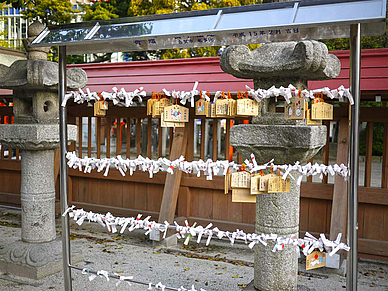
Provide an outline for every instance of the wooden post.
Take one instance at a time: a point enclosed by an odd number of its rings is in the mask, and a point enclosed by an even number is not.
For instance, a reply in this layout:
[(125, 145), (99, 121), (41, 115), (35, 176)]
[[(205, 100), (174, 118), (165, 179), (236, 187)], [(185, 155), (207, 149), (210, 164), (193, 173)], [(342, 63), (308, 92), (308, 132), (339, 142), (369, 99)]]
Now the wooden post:
[(91, 149), (92, 147), (91, 142), (92, 136), (91, 138), (92, 132), (92, 121), (91, 123), (92, 118), (90, 117), (88, 117), (88, 147), (87, 151), (88, 153), (88, 157), (91, 157)]
[(116, 121), (116, 156), (120, 155), (121, 153), (121, 143), (122, 145), (121, 138), (122, 134), (121, 129), (121, 119), (119, 116)]
[[(166, 221), (173, 223), (175, 214), (178, 196), (181, 181), (182, 171), (175, 169), (173, 175), (167, 174), (166, 177), (162, 200), (161, 205), (159, 216), (159, 222), (162, 223)], [(185, 128), (176, 128), (175, 130), (170, 158), (170, 160), (174, 160), (185, 154), (187, 146), (188, 128), (187, 124)]]
[(111, 122), (111, 118), (106, 118), (106, 136), (107, 140), (106, 153), (106, 157), (109, 158), (110, 158), (110, 138)]
[(230, 135), (231, 119), (226, 119), (226, 123), (225, 125), (226, 129), (225, 142), (225, 160), (230, 160)]
[(187, 142), (188, 142), (185, 158), (188, 161), (193, 161), (194, 157), (194, 131), (195, 121), (194, 117), (195, 111), (193, 110), (189, 110), (191, 111), (190, 114), (189, 123), (185, 126), (188, 127), (187, 132), (188, 130), (188, 135)]
[(137, 156), (141, 155), (141, 118), (137, 118), (136, 121), (136, 148)]
[(218, 158), (217, 153), (218, 155), (217, 148), (218, 144), (217, 140), (218, 138), (217, 134), (218, 126), (218, 119), (213, 119), (213, 134), (212, 139), (213, 137), (212, 148), (212, 157), (213, 161), (216, 161)]
[(368, 121), (366, 131), (366, 142), (365, 163), (365, 173), (364, 186), (366, 187), (370, 187), (371, 183), (371, 179), (372, 161), (372, 156), (373, 136), (373, 123)]
[(383, 188), (387, 188), (388, 186), (388, 122), (384, 123), (384, 133), (383, 148), (383, 152), (382, 171), (382, 182), (381, 187)]
[(100, 117), (96, 117), (96, 140), (97, 156), (98, 160), (101, 156), (101, 119)]
[(126, 158), (129, 159), (131, 158), (130, 148), (131, 144), (130, 145), (131, 141), (130, 139), (131, 135), (131, 120), (128, 116), (127, 118), (127, 122), (126, 127), (127, 125), (126, 138)]
[(161, 121), (162, 123), (161, 119), (159, 119), (158, 130), (158, 157), (161, 157), (162, 155), (162, 138), (163, 140), (162, 132)]
[[(326, 165), (330, 164), (329, 163), (329, 153), (330, 135), (330, 121), (324, 121), (324, 125), (326, 125), (327, 129), (326, 141), (326, 145), (323, 148), (323, 152), (322, 163)], [(323, 178), (322, 183), (327, 184), (328, 182), (328, 175), (324, 175)]]
[(82, 128), (83, 127), (82, 122), (82, 117), (78, 117), (78, 144), (79, 142), (78, 147), (78, 154), (79, 158), (82, 158)]
[(152, 118), (149, 117), (147, 120), (147, 156), (150, 158), (152, 158)]
[[(312, 182), (312, 177), (314, 176), (308, 176), (307, 178), (307, 182)], [(313, 164), (314, 162), (312, 157), (309, 161), (309, 163)]]
[[(338, 233), (342, 233), (342, 240), (345, 241), (346, 234), (347, 216), (347, 192), (348, 182), (336, 175), (334, 184), (333, 197), (331, 218), (330, 233), (330, 239), (335, 240), (338, 234)], [(347, 118), (341, 118), (339, 125), (339, 132), (337, 154), (337, 158), (336, 162), (338, 165), (342, 163), (346, 165), (348, 164), (348, 152), (349, 142), (348, 138), (349, 126), (349, 122)]]
[(207, 119), (203, 118), (201, 120), (201, 149), (200, 158), (203, 160), (205, 160), (205, 134), (206, 120)]
[[(68, 151), (71, 152), (75, 151), (76, 149), (76, 142), (74, 141), (69, 144), (71, 145), (68, 145)], [(76, 123), (76, 117), (69, 115), (68, 118), (68, 124), (71, 124), (76, 125), (77, 121)]]

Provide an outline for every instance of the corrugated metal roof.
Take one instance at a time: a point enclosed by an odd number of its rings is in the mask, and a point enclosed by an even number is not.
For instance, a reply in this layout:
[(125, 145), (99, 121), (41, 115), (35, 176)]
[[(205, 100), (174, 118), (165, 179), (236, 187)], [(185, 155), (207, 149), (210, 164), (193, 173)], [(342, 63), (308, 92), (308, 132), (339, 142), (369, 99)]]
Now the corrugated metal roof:
[(67, 46), (67, 54), (76, 54), (121, 51), (153, 50), (162, 49), (216, 46), (235, 44), (263, 43), (281, 41), (313, 39), (328, 39), (349, 37), (351, 24), (361, 23), (361, 36), (381, 35), (385, 33), (386, 11), (386, 0), (305, 0), (303, 1), (270, 3), (257, 5), (224, 8), (130, 18), (125, 18), (96, 23), (78, 23), (67, 25), (47, 28), (32, 42), (32, 46)]

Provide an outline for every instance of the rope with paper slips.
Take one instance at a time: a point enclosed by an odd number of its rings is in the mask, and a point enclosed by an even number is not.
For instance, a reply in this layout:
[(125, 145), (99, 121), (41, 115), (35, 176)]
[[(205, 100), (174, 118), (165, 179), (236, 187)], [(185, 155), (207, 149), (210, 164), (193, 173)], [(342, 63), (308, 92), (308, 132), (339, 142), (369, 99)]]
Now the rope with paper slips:
[(223, 231), (216, 227), (212, 228), (212, 222), (205, 227), (201, 226), (190, 226), (186, 219), (184, 227), (176, 222), (172, 225), (167, 222), (161, 223), (150, 220), (151, 216), (141, 219), (142, 215), (140, 214), (135, 217), (115, 217), (110, 213), (102, 214), (94, 213), (91, 211), (87, 212), (82, 209), (75, 209), (75, 206), (71, 206), (63, 213), (63, 217), (68, 214), (80, 227), (85, 221), (97, 223), (106, 228), (110, 232), (117, 233), (117, 227), (121, 227), (120, 231), (121, 235), (126, 229), (130, 232), (136, 229), (141, 229), (146, 231), (144, 235), (148, 235), (152, 231), (158, 231), (163, 233), (163, 240), (166, 236), (168, 228), (175, 230), (179, 239), (189, 235), (193, 237), (197, 237), (197, 243), (200, 243), (202, 237), (207, 237), (206, 244), (208, 246), (213, 236), (215, 236), (219, 239), (228, 238), (232, 246), (236, 240), (244, 241), (252, 249), (254, 245), (260, 243), (267, 247), (268, 241), (272, 241), (274, 244), (272, 251), (274, 252), (283, 250), (287, 244), (296, 246), (296, 251), (299, 258), (300, 256), (300, 247), (305, 256), (312, 253), (317, 247), (321, 252), (325, 250), (331, 256), (342, 249), (348, 252), (350, 248), (345, 243), (341, 243), (342, 234), (340, 233), (335, 241), (327, 240), (324, 234), (320, 234), (318, 239), (306, 232), (304, 239), (293, 237), (293, 236), (286, 238), (273, 234), (266, 234), (246, 233), (240, 229), (233, 232)]
[[(331, 89), (327, 87), (319, 89), (309, 90), (305, 89), (300, 91), (291, 84), (287, 87), (282, 87), (277, 88), (274, 86), (268, 89), (252, 89), (248, 86), (246, 86), (247, 94), (252, 98), (258, 102), (260, 102), (264, 99), (271, 98), (283, 97), (287, 103), (290, 103), (290, 99), (294, 96), (299, 96), (306, 98), (315, 99), (314, 94), (322, 94), (332, 99), (340, 99), (347, 98), (352, 106), (354, 102), (353, 98), (348, 88), (346, 88), (342, 85), (336, 89)], [(132, 92), (127, 92), (123, 87), (119, 91), (117, 87), (112, 87), (113, 93), (103, 91), (99, 93), (90, 91), (89, 88), (86, 88), (86, 93), (81, 89), (66, 94), (61, 106), (65, 107), (68, 100), (73, 98), (74, 102), (80, 104), (86, 102), (88, 103), (103, 100), (111, 100), (114, 105), (129, 107), (137, 105), (136, 104), (133, 99), (137, 98), (139, 103), (142, 103), (142, 99), (147, 95), (142, 86)], [(180, 103), (184, 105), (188, 102), (194, 107), (195, 96), (200, 95), (203, 100), (210, 101), (210, 99), (205, 90), (197, 91), (198, 83), (196, 81), (191, 91), (170, 91), (163, 89), (161, 93), (164, 93), (167, 97), (171, 97), (176, 99), (180, 99)], [(223, 91), (217, 91), (214, 96), (214, 102), (225, 94)]]
[[(89, 281), (93, 280), (98, 276), (104, 278), (109, 282), (111, 278), (120, 280), (115, 283), (117, 288), (122, 282), (126, 282), (130, 286), (134, 283), (148, 286), (147, 290), (153, 290), (154, 287), (156, 290), (160, 290), (165, 291), (163, 290), (186, 291), (197, 291), (193, 284), (190, 290), (183, 287), (176, 288), (164, 285), (160, 282), (156, 284), (150, 282), (146, 282), (134, 279), (133, 276), (125, 276), (117, 274), (118, 273), (110, 274), (108, 271), (102, 270), (97, 271), (86, 268), (82, 268), (77, 266), (70, 265), (71, 268), (82, 271), (81, 274), (89, 276)], [(201, 288), (200, 291), (207, 291)]]
[[(174, 174), (174, 169), (180, 170), (186, 173), (195, 174), (200, 178), (201, 172), (206, 176), (207, 180), (212, 180), (213, 175), (225, 175), (239, 170), (241, 166), (233, 161), (223, 160), (212, 161), (212, 159), (195, 161), (190, 162), (185, 160), (184, 156), (172, 161), (166, 158), (160, 158), (156, 160), (140, 156), (134, 159), (124, 159), (120, 156), (101, 159), (90, 157), (79, 158), (75, 152), (67, 152), (66, 157), (68, 161), (67, 163), (70, 168), (77, 169), (82, 172), (89, 173), (93, 170), (100, 172), (104, 171), (104, 176), (108, 175), (110, 168), (116, 168), (124, 177), (128, 171), (131, 176), (137, 170), (149, 173), (150, 179), (155, 174), (159, 172), (166, 172), (170, 174)], [(303, 176), (311, 176), (318, 175), (322, 181), (324, 175), (338, 175), (346, 180), (348, 176), (348, 168), (343, 164), (326, 165), (317, 163), (313, 164), (309, 163), (302, 166), (298, 161), (293, 165), (289, 164), (279, 165), (274, 164), (272, 160), (262, 165), (257, 164), (254, 154), (251, 154), (252, 163), (246, 159), (244, 163), (247, 171), (251, 173), (256, 173), (263, 170), (272, 168), (274, 172), (279, 171), (284, 180), (289, 176), (300, 185)], [(300, 173), (296, 180), (290, 172)]]

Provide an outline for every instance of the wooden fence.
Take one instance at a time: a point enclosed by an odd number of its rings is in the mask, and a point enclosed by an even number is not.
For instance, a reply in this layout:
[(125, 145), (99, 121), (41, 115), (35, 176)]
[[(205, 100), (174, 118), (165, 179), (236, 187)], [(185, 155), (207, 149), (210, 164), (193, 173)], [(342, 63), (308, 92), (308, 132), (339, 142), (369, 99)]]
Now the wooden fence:
[[(158, 120), (147, 117), (145, 107), (130, 108), (110, 107), (106, 118), (93, 118), (93, 108), (86, 105), (70, 106), (68, 108), (69, 123), (77, 125), (79, 130), (78, 141), (69, 145), (69, 150), (76, 151), (79, 156), (109, 157), (120, 154), (129, 157), (134, 157), (140, 154), (155, 158), (164, 155), (169, 156), (173, 138), (181, 138), (170, 129), (163, 131)], [(380, 108), (361, 108), (361, 122), (367, 122), (367, 133), (364, 186), (359, 187), (359, 256), (388, 261), (388, 120), (387, 107)], [(150, 179), (147, 173), (137, 172), (132, 176), (123, 177), (117, 170), (111, 169), (107, 178), (101, 173), (86, 174), (69, 168), (69, 203), (90, 210), (104, 212), (109, 211), (117, 215), (133, 215), (139, 213), (157, 218), (161, 209), (163, 192), (165, 187), (166, 173), (159, 173)], [(238, 228), (250, 232), (254, 231), (255, 215), (255, 205), (248, 203), (232, 203), (230, 195), (224, 195), (224, 177), (216, 177), (211, 181), (188, 174), (183, 173), (180, 185), (175, 217), (178, 222), (184, 219), (202, 224), (212, 223), (221, 228), (230, 230)], [(347, 184), (340, 178), (336, 178), (333, 185), (326, 178), (320, 183), (312, 182), (311, 178), (302, 184), (300, 210), (300, 232), (323, 233), (334, 235), (339, 231), (346, 231), (346, 202)], [(229, 132), (231, 123), (239, 123), (243, 120), (196, 120), (191, 113), (191, 118), (185, 129), (187, 136), (184, 153), (187, 160), (211, 157), (215, 159), (228, 159), (230, 155)], [(0, 163), (0, 204), (20, 205), (20, 165), (19, 154), (17, 150), (12, 151), (2, 147)], [(384, 122), (384, 136), (381, 187), (371, 187), (372, 173), (373, 122)], [(348, 126), (348, 107), (335, 108), (335, 119), (339, 128), (336, 135), (338, 140), (336, 161), (347, 163)], [(335, 144), (328, 142), (322, 151), (322, 162), (328, 164), (331, 158), (330, 147)], [(0, 116), (11, 115), (10, 108), (4, 106), (0, 111)], [(55, 174), (57, 178), (59, 173), (57, 164), (58, 153), (56, 157)], [(237, 154), (234, 159), (240, 159)]]

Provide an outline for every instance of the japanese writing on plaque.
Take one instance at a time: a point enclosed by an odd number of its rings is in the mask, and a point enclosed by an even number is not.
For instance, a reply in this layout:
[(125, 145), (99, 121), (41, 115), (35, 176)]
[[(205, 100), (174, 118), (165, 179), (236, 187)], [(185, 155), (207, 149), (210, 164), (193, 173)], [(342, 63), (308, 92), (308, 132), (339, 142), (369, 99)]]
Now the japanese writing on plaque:
[(295, 34), (299, 34), (299, 28), (288, 28), (286, 29), (279, 29), (255, 30), (240, 32), (233, 32), (232, 35), (235, 38), (254, 37), (272, 35), (284, 35)]

